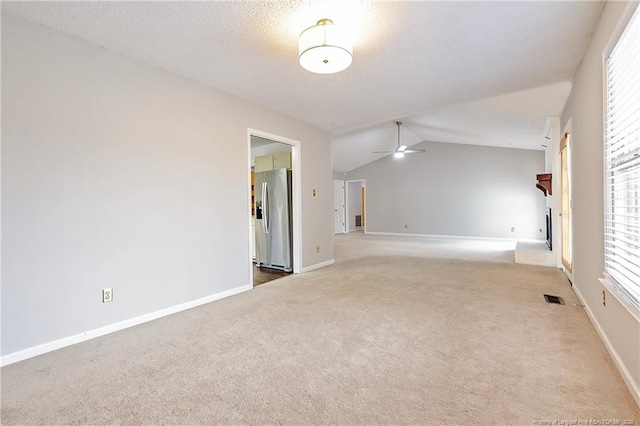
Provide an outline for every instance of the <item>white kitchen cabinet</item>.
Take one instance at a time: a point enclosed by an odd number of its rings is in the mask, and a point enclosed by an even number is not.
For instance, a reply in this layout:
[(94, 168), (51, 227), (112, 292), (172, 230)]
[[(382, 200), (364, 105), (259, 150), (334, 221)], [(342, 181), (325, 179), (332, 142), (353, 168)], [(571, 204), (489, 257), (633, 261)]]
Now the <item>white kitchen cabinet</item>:
[(267, 156), (255, 157), (254, 169), (256, 173), (271, 170), (273, 170), (274, 166), (273, 162), (273, 158), (272, 154)]
[(292, 164), (291, 157), (291, 152), (282, 152), (277, 154), (255, 157), (254, 166), (255, 172), (259, 172), (283, 168), (291, 169)]
[(284, 152), (282, 153), (278, 153), (273, 155), (274, 169), (284, 168), (291, 169), (292, 165), (290, 164), (292, 163), (291, 156), (291, 152)]

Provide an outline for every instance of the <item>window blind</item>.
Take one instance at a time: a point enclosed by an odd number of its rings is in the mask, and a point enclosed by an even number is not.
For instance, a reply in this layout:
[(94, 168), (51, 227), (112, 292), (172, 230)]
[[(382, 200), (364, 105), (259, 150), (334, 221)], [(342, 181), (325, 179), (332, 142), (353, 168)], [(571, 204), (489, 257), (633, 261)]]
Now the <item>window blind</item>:
[(640, 309), (640, 65), (640, 8), (637, 8), (606, 62), (606, 101), (605, 144), (604, 148), (605, 164), (604, 186), (605, 194), (604, 253), (605, 278), (620, 290), (639, 311)]

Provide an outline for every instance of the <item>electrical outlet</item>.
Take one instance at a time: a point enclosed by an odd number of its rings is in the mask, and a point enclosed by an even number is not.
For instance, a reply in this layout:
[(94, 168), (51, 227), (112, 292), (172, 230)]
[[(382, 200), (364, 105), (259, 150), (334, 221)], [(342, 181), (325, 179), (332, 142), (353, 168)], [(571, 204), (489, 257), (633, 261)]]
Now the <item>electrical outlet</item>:
[(320, 246), (318, 246), (320, 245), (316, 246), (316, 252), (319, 253), (320, 251)]
[(606, 293), (603, 289), (602, 294), (602, 302), (603, 306), (607, 307), (606, 306)]
[(312, 191), (312, 194), (315, 198), (316, 194), (316, 190), (314, 188)]
[(113, 292), (112, 288), (106, 288), (102, 290), (102, 303), (105, 303), (112, 302), (113, 298)]
[(408, 229), (408, 225), (406, 223), (404, 226), (405, 229)]
[(511, 227), (511, 232), (515, 232), (515, 227)]

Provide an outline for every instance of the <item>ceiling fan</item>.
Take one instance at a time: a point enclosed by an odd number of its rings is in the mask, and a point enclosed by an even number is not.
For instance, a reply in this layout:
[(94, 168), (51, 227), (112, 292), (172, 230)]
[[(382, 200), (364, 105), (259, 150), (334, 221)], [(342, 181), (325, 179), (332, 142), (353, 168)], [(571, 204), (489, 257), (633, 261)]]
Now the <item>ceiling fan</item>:
[(400, 145), (400, 127), (403, 123), (397, 120), (396, 124), (398, 128), (398, 140), (397, 144), (398, 144), (396, 149), (392, 151), (377, 151), (373, 153), (384, 153), (386, 154), (393, 153), (395, 158), (402, 158), (406, 154), (420, 153), (424, 153), (426, 151), (422, 149), (406, 149), (409, 147), (406, 145)]

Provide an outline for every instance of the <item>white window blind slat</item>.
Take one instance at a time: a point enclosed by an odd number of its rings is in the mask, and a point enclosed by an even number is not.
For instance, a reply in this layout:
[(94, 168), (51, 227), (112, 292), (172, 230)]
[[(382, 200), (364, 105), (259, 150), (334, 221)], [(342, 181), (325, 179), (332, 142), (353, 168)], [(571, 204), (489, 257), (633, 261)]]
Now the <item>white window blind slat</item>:
[[(618, 82), (611, 82), (612, 84), (608, 86), (611, 92), (612, 99), (615, 99), (615, 103), (609, 102), (608, 104), (611, 108), (612, 116), (611, 114), (611, 119), (615, 119), (618, 114), (624, 111), (627, 106), (632, 102), (633, 98), (633, 94), (637, 92), (637, 88), (630, 88), (629, 91), (621, 91), (615, 92), (611, 86), (614, 85), (624, 84), (630, 80), (625, 79)], [(633, 73), (634, 73), (638, 70), (634, 70)]]
[(637, 168), (639, 162), (637, 158), (633, 157), (632, 158), (612, 159), (611, 167), (608, 171), (614, 173), (607, 176), (607, 180), (611, 181), (612, 184), (617, 184), (625, 181), (624, 179), (633, 181), (634, 177), (638, 174)]
[[(634, 61), (636, 62), (618, 67), (622, 69), (622, 70), (617, 77), (613, 77), (609, 80), (608, 85), (611, 89), (612, 94), (619, 96), (621, 95), (623, 96), (627, 93), (617, 90), (616, 89), (619, 84), (632, 79), (634, 74), (638, 69), (640, 65), (640, 60)], [(611, 71), (615, 73), (617, 67), (612, 67)]]
[[(640, 108), (636, 108), (632, 111), (628, 111), (627, 115), (621, 115), (618, 120), (610, 120), (609, 126), (609, 132), (612, 136), (614, 135), (618, 135), (621, 137), (632, 134), (634, 130), (639, 126), (638, 122), (634, 122), (633, 117), (637, 117), (639, 112), (640, 112)], [(638, 95), (634, 96), (637, 100)]]
[(623, 229), (615, 234), (611, 233), (607, 233), (604, 235), (607, 243), (613, 242), (615, 238), (619, 240), (617, 245), (612, 245), (613, 249), (620, 248), (619, 245), (625, 245), (628, 247), (637, 248), (640, 240), (638, 239), (640, 236), (638, 233), (637, 229), (635, 230), (630, 230), (630, 232), (625, 232)]
[[(632, 237), (634, 236), (637, 237), (639, 236), (639, 226), (636, 224), (629, 224), (624, 226), (624, 228), (615, 229), (620, 232), (624, 235), (625, 233)], [(617, 217), (612, 219), (607, 219), (606, 221), (608, 226), (615, 226)], [(615, 236), (611, 233), (605, 232), (604, 236)], [(633, 216), (631, 215), (625, 215), (624, 219), (626, 220), (628, 218)]]
[[(617, 258), (615, 263), (627, 270), (634, 271), (637, 275), (640, 271), (640, 266), (635, 266), (635, 264), (638, 260), (638, 256), (635, 255), (629, 250), (626, 251), (617, 249), (619, 250), (612, 250), (612, 255), (619, 257), (619, 262)], [(605, 259), (614, 259), (610, 256)]]

